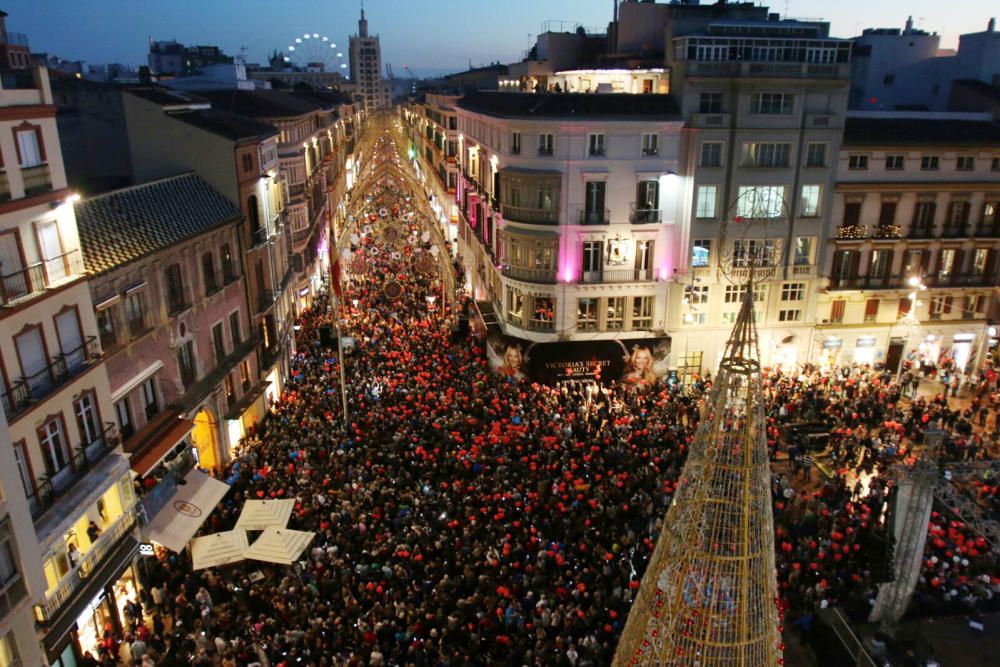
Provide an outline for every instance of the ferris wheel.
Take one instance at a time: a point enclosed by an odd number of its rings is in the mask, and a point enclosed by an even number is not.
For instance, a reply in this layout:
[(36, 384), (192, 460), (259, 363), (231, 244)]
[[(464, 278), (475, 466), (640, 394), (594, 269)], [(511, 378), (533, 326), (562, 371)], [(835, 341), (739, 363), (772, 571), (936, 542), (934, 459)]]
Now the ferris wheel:
[(296, 36), (286, 48), (287, 52), (284, 57), (286, 64), (295, 66), (304, 70), (320, 70), (327, 72), (338, 72), (346, 78), (348, 65), (345, 61), (343, 53), (335, 42), (326, 36), (316, 33), (304, 33), (300, 36)]

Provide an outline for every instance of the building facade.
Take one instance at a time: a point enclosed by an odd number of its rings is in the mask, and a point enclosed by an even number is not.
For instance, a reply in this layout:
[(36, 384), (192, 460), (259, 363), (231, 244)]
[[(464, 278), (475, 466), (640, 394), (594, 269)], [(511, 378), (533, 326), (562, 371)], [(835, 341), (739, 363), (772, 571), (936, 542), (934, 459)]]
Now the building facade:
[(687, 372), (716, 367), (737, 312), (751, 265), (762, 266), (756, 277), (757, 320), (764, 366), (791, 366), (808, 360), (810, 333), (815, 323), (816, 297), (822, 277), (820, 269), (835, 180), (836, 164), (847, 107), (850, 42), (828, 37), (828, 24), (815, 22), (724, 20), (673, 40), (670, 56), (671, 92), (679, 97), (689, 134), (685, 171), (694, 174), (686, 222), (678, 240), (683, 248), (672, 290), (682, 307), (671, 309), (667, 329), (672, 333), (675, 364)]
[(382, 65), (379, 39), (378, 35), (369, 35), (367, 21), (362, 7), (358, 28), (358, 34), (350, 36), (349, 47), (350, 73), (351, 82), (355, 85), (355, 99), (366, 113), (371, 113), (377, 110), (390, 108), (389, 87), (382, 77)]
[(1000, 127), (989, 114), (859, 112), (848, 117), (843, 145), (837, 159), (837, 179), (825, 267), (830, 282), (818, 299), (817, 327), (810, 356), (829, 366), (838, 363), (883, 363), (893, 372), (912, 364), (938, 365), (952, 358), (959, 370), (978, 368), (995, 344), (996, 287), (1000, 282)]
[[(117, 591), (129, 590), (131, 560), (137, 548), (135, 503), (128, 460), (121, 452), (105, 365), (86, 277), (74, 211), (75, 197), (67, 187), (47, 70), (35, 67), (23, 77), (3, 77), (0, 105), (4, 111), (0, 132), (3, 166), (0, 211), (0, 365), (3, 406), (11, 466), (4, 466), (3, 495), (10, 513), (23, 502), (29, 519), (13, 531), (19, 551), (33, 555), (32, 561), (22, 561), (38, 634), (14, 634), (20, 656), (36, 656), (40, 638), (43, 657), (51, 664), (70, 664), (113, 618)], [(23, 619), (12, 621), (22, 631), (30, 626)], [(95, 603), (102, 590), (109, 594)]]
[[(584, 357), (595, 341), (646, 341), (646, 345), (670, 346), (664, 335), (668, 295), (663, 281), (673, 275), (682, 201), (680, 167), (682, 122), (671, 96), (585, 95), (534, 95), (515, 93), (473, 93), (455, 101), (451, 111), (441, 108), (447, 98), (431, 98), (429, 106), (412, 108), (405, 113), (421, 168), (456, 203), (458, 223), (450, 233), (465, 271), (466, 286), (479, 303), (495, 315), (504, 335), (527, 347), (534, 343), (559, 343), (565, 350), (578, 349)], [(454, 195), (450, 192), (454, 172)]]

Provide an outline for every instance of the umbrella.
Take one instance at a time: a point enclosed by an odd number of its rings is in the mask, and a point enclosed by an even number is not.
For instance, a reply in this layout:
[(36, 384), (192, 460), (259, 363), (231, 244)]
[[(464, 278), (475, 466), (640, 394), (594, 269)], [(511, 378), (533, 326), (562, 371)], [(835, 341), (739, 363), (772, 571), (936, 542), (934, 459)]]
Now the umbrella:
[(297, 531), (281, 528), (267, 528), (244, 554), (246, 558), (268, 562), (289, 565), (298, 558), (315, 536), (314, 532)]
[(198, 570), (232, 563), (244, 559), (248, 546), (247, 531), (240, 529), (222, 532), (196, 538), (191, 543), (191, 550), (193, 569)]
[(250, 500), (246, 501), (236, 524), (236, 528), (241, 528), (245, 530), (262, 530), (272, 527), (286, 527), (296, 501), (292, 499), (287, 500)]

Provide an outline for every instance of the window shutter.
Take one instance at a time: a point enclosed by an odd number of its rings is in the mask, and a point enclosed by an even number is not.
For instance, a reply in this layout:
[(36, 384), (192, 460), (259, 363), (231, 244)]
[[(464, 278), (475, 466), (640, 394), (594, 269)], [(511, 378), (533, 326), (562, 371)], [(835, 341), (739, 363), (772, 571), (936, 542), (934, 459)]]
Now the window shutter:
[(877, 317), (880, 301), (879, 299), (869, 299), (866, 301), (865, 314), (866, 319), (873, 318)]
[(900, 299), (897, 317), (900, 318), (904, 317), (910, 312), (911, 308), (911, 303), (910, 299), (905, 297)]
[(834, 300), (831, 305), (831, 313), (830, 318), (831, 322), (841, 322), (843, 321), (846, 305), (846, 300), (841, 299), (837, 300)]
[(953, 298), (954, 297), (948, 296), (944, 298), (943, 306), (942, 310), (944, 314), (950, 314), (952, 310)]

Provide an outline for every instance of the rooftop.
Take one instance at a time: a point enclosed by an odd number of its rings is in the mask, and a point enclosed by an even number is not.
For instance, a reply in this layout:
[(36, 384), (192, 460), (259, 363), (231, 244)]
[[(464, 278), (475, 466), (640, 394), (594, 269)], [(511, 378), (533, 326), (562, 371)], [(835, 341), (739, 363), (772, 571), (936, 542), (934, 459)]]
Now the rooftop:
[(191, 172), (115, 191), (82, 201), (75, 206), (78, 227), (86, 270), (95, 275), (105, 273), (241, 217), (239, 208), (197, 175)]
[(262, 139), (279, 134), (279, 130), (271, 124), (229, 112), (216, 109), (196, 109), (194, 110), (181, 110), (170, 113), (171, 117), (221, 137), (235, 141), (251, 139)]
[(283, 118), (306, 115), (319, 110), (332, 110), (338, 103), (313, 97), (308, 98), (291, 90), (250, 90), (220, 89), (199, 91), (200, 95), (211, 101), (213, 107), (244, 116), (262, 119)]
[(173, 108), (185, 108), (200, 107), (205, 108), (210, 104), (208, 100), (198, 95), (168, 88), (163, 86), (138, 86), (126, 88), (128, 92), (136, 96), (168, 109)]
[(499, 117), (565, 119), (610, 118), (622, 120), (657, 118), (664, 120), (680, 120), (680, 111), (676, 100), (672, 95), (654, 94), (635, 95), (629, 94), (582, 94), (493, 92), (479, 91), (465, 96), (458, 101), (457, 106), (466, 110)]
[(848, 113), (843, 142), (844, 146), (861, 145), (893, 145), (1000, 146), (1000, 124), (985, 114), (974, 113), (890, 112)]

